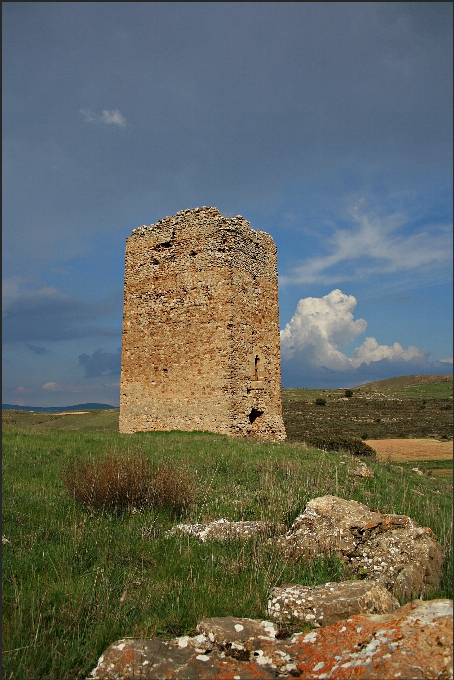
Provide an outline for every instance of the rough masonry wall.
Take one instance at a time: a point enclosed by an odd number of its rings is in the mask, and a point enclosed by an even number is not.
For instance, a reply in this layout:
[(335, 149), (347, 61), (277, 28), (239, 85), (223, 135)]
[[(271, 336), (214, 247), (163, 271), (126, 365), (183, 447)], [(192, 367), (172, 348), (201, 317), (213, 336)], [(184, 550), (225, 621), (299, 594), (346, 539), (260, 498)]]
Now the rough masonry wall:
[(234, 435), (274, 439), (285, 439), (281, 405), (280, 348), (277, 285), (277, 254), (273, 239), (266, 233), (254, 230), (241, 216), (226, 218), (215, 208), (204, 208), (181, 211), (154, 224), (136, 228), (126, 242), (125, 281), (120, 409), (120, 431), (129, 433), (141, 430), (201, 430)]

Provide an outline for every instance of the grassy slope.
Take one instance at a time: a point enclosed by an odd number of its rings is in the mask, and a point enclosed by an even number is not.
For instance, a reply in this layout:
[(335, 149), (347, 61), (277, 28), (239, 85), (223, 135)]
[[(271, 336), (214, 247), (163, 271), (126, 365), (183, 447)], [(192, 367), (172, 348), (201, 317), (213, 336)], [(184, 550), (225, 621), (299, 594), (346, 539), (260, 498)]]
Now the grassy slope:
[(374, 389), (380, 390), (383, 389), (395, 389), (424, 386), (424, 387), (437, 386), (444, 386), (451, 389), (451, 395), (452, 393), (452, 388), (453, 376), (449, 374), (443, 374), (441, 375), (425, 375), (403, 376), (386, 379), (368, 383), (358, 386), (359, 388)]
[(207, 616), (246, 616), (266, 619), (266, 602), (270, 588), (290, 582), (316, 584), (348, 577), (337, 560), (286, 565), (267, 543), (200, 544), (194, 539), (164, 535), (176, 520), (164, 511), (148, 511), (119, 515), (84, 510), (74, 503), (62, 484), (61, 475), (71, 457), (94, 460), (110, 452), (142, 452), (156, 462), (165, 459), (188, 464), (199, 489), (197, 503), (184, 521), (209, 521), (223, 516), (231, 520), (278, 520), (289, 526), (311, 497), (333, 494), (363, 502), (373, 508), (412, 516), (418, 523), (432, 528), (447, 554), (441, 588), (431, 596), (451, 598), (452, 560), (452, 485), (442, 478), (419, 476), (406, 467), (367, 461), (375, 476), (372, 480), (351, 474), (356, 461), (346, 455), (309, 450), (299, 443), (266, 444), (201, 433), (140, 433), (125, 436), (113, 431), (75, 431), (4, 426), (3, 473), (3, 533), (10, 541), (3, 550), (3, 677), (8, 680), (34, 679), (65, 680), (85, 677), (106, 647), (120, 637), (173, 636), (190, 632), (198, 620)]

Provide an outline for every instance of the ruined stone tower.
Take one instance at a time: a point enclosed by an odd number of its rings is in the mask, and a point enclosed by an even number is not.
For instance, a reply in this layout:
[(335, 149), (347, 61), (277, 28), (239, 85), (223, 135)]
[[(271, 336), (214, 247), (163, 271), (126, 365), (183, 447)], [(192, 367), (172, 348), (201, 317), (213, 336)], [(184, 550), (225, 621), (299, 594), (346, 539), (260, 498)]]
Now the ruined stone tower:
[(153, 430), (197, 430), (268, 439), (285, 439), (286, 435), (282, 418), (277, 273), (277, 253), (273, 238), (264, 232), (254, 230), (242, 216), (226, 218), (214, 207), (205, 207), (181, 211), (154, 224), (135, 229), (127, 240), (126, 247), (120, 410), (120, 433)]

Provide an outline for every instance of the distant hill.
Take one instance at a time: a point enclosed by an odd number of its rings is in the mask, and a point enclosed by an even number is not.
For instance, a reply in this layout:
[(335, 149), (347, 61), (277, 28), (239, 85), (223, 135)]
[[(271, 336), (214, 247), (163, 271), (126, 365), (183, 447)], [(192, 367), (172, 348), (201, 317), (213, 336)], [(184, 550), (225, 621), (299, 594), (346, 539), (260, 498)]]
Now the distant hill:
[(404, 387), (410, 387), (424, 385), (436, 385), (453, 382), (453, 378), (452, 374), (442, 374), (440, 375), (422, 375), (404, 376), (386, 379), (373, 382), (370, 382), (357, 386), (357, 388), (363, 388), (384, 389), (388, 388), (392, 389)]
[(56, 413), (72, 411), (104, 410), (117, 408), (119, 408), (108, 404), (96, 403), (85, 403), (69, 406), (47, 407), (24, 406), (9, 404), (2, 404), (2, 410), (15, 410), (42, 413)]

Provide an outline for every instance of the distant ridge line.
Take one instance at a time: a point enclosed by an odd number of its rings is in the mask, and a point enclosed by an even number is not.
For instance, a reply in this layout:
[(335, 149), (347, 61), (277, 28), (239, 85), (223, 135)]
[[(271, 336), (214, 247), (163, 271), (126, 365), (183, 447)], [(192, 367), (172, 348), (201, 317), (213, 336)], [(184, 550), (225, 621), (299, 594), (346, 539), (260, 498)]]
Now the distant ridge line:
[(360, 384), (354, 389), (367, 388), (387, 388), (406, 387), (426, 385), (434, 385), (452, 382), (453, 380), (453, 376), (451, 372), (450, 374), (418, 375), (402, 376), (378, 380)]
[(42, 413), (57, 413), (65, 411), (96, 410), (102, 410), (119, 408), (108, 404), (96, 403), (85, 403), (83, 404), (78, 404), (70, 406), (46, 407), (23, 406), (12, 404), (2, 404), (2, 410), (15, 410)]

